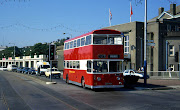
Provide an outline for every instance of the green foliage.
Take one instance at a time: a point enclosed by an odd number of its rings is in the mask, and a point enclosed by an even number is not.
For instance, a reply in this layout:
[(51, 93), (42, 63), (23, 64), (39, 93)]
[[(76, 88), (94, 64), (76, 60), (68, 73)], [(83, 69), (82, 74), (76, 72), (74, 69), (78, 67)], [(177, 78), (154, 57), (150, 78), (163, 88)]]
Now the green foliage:
[[(34, 46), (30, 46), (21, 48), (17, 48), (19, 47), (15, 46), (15, 55), (16, 57), (25, 56), (41, 55), (48, 55), (49, 53), (49, 44), (36, 43)], [(10, 47), (9, 47), (2, 51), (0, 51), (0, 59), (3, 58), (13, 57), (14, 59), (14, 46)], [(64, 45), (64, 41), (67, 39), (58, 39), (55, 44), (57, 46), (59, 46)]]
[(34, 45), (32, 49), (32, 54), (35, 55), (35, 54), (38, 55), (42, 55), (40, 54), (47, 55), (48, 55), (49, 49), (49, 45), (47, 44), (38, 43)]

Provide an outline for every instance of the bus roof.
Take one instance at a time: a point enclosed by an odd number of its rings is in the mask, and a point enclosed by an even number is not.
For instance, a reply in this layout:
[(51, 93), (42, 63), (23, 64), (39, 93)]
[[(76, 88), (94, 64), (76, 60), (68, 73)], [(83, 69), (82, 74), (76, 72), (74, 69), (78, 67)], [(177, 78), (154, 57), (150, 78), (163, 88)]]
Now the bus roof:
[(97, 30), (94, 30), (90, 32), (76, 37), (71, 39), (66, 40), (65, 42), (72, 41), (70, 40), (78, 39), (78, 38), (92, 34), (121, 34), (121, 32), (115, 30), (107, 29), (101, 29)]

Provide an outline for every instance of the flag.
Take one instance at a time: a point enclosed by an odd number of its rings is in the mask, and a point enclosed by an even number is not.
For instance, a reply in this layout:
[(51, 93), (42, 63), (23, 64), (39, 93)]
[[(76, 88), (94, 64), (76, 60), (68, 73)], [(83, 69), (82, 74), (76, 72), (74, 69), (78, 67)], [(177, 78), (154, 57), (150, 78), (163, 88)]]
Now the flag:
[(110, 7), (109, 10), (109, 23), (111, 27), (112, 14), (110, 10)]
[(130, 17), (133, 15), (132, 6), (130, 2)]
[(109, 8), (109, 12), (110, 20), (112, 20), (112, 14)]
[(133, 14), (131, 2), (130, 3), (130, 23), (131, 21), (131, 17)]

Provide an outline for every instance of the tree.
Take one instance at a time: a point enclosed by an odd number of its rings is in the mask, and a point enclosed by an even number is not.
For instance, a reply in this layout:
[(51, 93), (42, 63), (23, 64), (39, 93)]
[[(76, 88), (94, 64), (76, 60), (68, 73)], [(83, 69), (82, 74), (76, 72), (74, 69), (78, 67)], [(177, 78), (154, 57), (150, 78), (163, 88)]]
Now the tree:
[(40, 54), (47, 55), (48, 55), (49, 51), (49, 45), (40, 43), (38, 43), (33, 46), (35, 47), (32, 47), (32, 54), (36, 54), (35, 53), (38, 55), (42, 55)]

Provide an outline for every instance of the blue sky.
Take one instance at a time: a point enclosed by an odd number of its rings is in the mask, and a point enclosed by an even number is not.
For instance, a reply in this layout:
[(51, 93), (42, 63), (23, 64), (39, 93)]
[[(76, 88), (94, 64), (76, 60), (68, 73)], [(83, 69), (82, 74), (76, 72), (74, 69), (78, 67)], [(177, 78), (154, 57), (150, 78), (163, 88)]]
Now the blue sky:
[[(112, 25), (127, 23), (130, 21), (130, 0), (19, 0), (0, 0), (0, 45), (7, 46), (11, 46), (13, 45), (8, 43), (15, 43), (16, 46), (20, 47), (27, 46), (31, 46), (35, 44), (40, 42), (42, 43), (46, 42), (50, 42), (67, 37), (71, 34), (73, 38), (74, 37), (96, 29), (100, 29), (100, 28), (109, 26), (109, 7), (113, 16), (111, 21)], [(158, 7), (164, 7), (166, 11), (170, 9), (170, 1), (176, 1), (178, 6), (180, 4), (179, 0), (148, 0), (148, 20), (158, 15)], [(132, 6), (133, 10), (132, 21), (144, 21), (144, 0), (140, 3), (136, 2), (140, 0), (132, 0)], [(68, 33), (70, 34), (63, 35), (63, 33)]]

